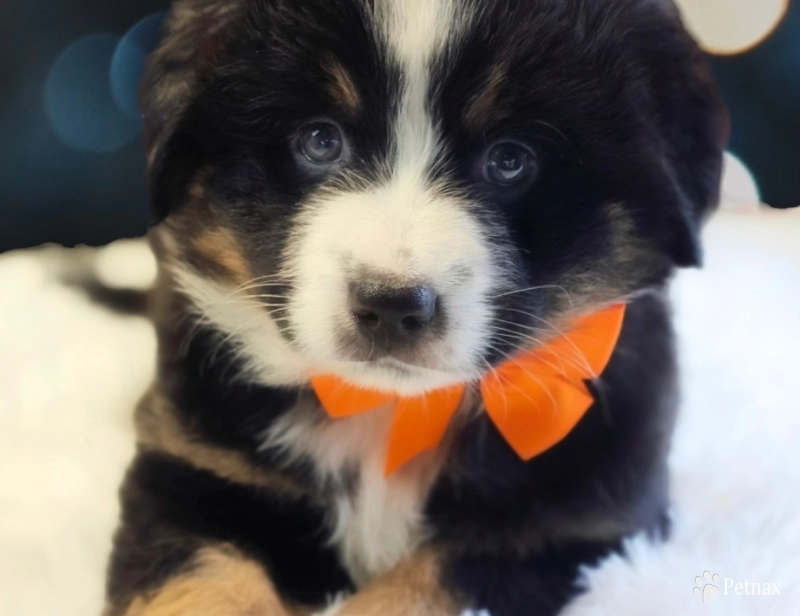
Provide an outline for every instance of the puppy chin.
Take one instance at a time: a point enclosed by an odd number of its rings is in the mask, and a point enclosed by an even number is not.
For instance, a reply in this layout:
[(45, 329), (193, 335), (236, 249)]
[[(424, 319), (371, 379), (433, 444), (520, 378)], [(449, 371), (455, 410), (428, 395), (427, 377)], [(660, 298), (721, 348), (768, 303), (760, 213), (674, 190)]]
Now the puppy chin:
[(478, 379), (479, 374), (443, 371), (412, 365), (390, 357), (378, 360), (365, 362), (333, 362), (326, 366), (326, 371), (360, 387), (382, 391), (394, 392), (402, 396), (416, 396), (441, 388)]

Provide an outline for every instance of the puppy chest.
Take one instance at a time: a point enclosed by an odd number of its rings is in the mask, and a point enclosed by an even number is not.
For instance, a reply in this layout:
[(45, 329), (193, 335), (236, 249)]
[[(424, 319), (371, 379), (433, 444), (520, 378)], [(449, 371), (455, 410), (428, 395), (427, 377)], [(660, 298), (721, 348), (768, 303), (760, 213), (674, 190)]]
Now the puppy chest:
[(382, 465), (369, 460), (360, 467), (358, 480), (332, 497), (329, 505), (332, 531), (331, 540), (355, 582), (359, 585), (364, 585), (372, 578), (390, 569), (405, 556), (411, 552), (424, 540), (426, 532), (422, 513), (427, 495), (427, 487), (416, 477), (383, 477)]
[(387, 571), (426, 539), (426, 527), (423, 512), (431, 488), (441, 468), (442, 450), (422, 454), (397, 472), (387, 477), (383, 474), (393, 409), (387, 408), (348, 418), (322, 421), (312, 419), (312, 414), (299, 409), (274, 427), (268, 438), (268, 446), (278, 447), (291, 456), (310, 460), (315, 470), (315, 481), (326, 505), (331, 545), (337, 549), (344, 565), (358, 585), (366, 584), (370, 579)]

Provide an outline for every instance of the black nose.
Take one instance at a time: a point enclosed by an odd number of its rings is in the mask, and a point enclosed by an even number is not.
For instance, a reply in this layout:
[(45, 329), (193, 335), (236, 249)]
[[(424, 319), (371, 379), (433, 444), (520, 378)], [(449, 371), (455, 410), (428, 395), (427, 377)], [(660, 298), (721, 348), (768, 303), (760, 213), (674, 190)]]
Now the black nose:
[(425, 286), (393, 287), (378, 283), (365, 282), (350, 285), (350, 306), (359, 328), (363, 334), (381, 343), (406, 342), (413, 341), (422, 335), (434, 319), (437, 309), (437, 296), (433, 290)]

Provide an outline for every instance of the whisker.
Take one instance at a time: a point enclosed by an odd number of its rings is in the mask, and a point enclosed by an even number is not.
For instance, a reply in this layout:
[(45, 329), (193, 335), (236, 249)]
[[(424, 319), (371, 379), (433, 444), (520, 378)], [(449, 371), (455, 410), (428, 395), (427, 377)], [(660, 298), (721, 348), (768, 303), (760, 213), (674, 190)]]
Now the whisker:
[(285, 296), (277, 294), (248, 294), (248, 297), (255, 298), (266, 298), (283, 299), (287, 299)]
[(541, 321), (548, 326), (560, 336), (565, 337), (575, 352), (575, 361), (580, 362), (574, 365), (583, 369), (594, 376), (594, 372), (585, 355), (580, 349), (562, 330), (552, 323), (544, 318), (526, 311), (515, 309), (509, 309), (511, 310), (525, 315), (531, 318)]
[(502, 319), (498, 319), (497, 322), (502, 324), (509, 325), (521, 329), (534, 332), (539, 332), (551, 335), (555, 333), (550, 330), (529, 325), (510, 321)]
[[(559, 366), (549, 361), (540, 355), (537, 357), (541, 362), (547, 365), (563, 375), (566, 373), (565, 364), (578, 369), (586, 369), (582, 363), (574, 361), (570, 358), (559, 355), (553, 354), (559, 364)], [(529, 344), (524, 346), (516, 343), (523, 341), (530, 343), (534, 342), (538, 344), (543, 344), (541, 341), (534, 339), (529, 340), (525, 339), (515, 338), (506, 334), (497, 334), (497, 337), (501, 338), (510, 345), (513, 351), (524, 353), (531, 350)], [(494, 350), (500, 352), (495, 345)]]
[(539, 119), (535, 119), (534, 122), (550, 129), (560, 136), (564, 141), (566, 145), (571, 145), (570, 141), (563, 131), (558, 128), (552, 124), (548, 122)]
[[(492, 373), (499, 383), (500, 379), (499, 375), (495, 369), (487, 360), (483, 359), (483, 361)], [(502, 395), (503, 393), (504, 407), (505, 407), (504, 412), (506, 419), (508, 415), (508, 400), (504, 389), (501, 389)]]
[[(537, 376), (528, 370), (511, 356), (505, 353), (501, 350), (495, 347), (492, 350), (502, 355), (511, 363), (519, 367), (529, 376), (534, 380), (541, 385), (542, 389), (547, 392), (549, 398), (550, 398), (553, 408), (557, 408), (557, 404), (555, 398), (550, 390), (542, 380)], [(527, 393), (509, 381), (508, 385), (512, 386), (517, 391), (527, 398), (533, 403), (534, 401), (528, 397)], [(540, 407), (537, 409), (541, 411)]]
[(260, 319), (262, 315), (259, 315), (250, 319), (243, 324), (234, 329), (225, 336), (222, 339), (211, 354), (209, 359), (211, 363), (216, 363), (216, 357), (221, 349), (226, 346), (227, 343), (241, 332), (245, 330), (253, 323)]
[[(267, 309), (271, 308), (277, 310), (282, 310), (285, 308), (280, 305), (274, 305), (259, 303), (252, 303), (254, 304), (240, 305), (233, 309), (221, 313), (217, 313), (211, 316), (206, 313), (204, 313), (210, 321), (214, 319), (221, 319), (242, 312), (250, 310), (261, 310), (267, 308)], [(265, 309), (262, 314), (271, 316)]]
[(569, 292), (564, 287), (557, 285), (541, 285), (510, 291), (492, 296), (489, 299), (496, 299), (513, 295), (525, 293), (539, 290), (550, 289), (555, 289), (563, 292), (572, 307), (572, 301)]
[(253, 278), (241, 284), (232, 290), (231, 296), (243, 291), (252, 288), (260, 286), (268, 286), (269, 284), (273, 284), (277, 282), (291, 282), (288, 278), (278, 274), (272, 274), (268, 275)]

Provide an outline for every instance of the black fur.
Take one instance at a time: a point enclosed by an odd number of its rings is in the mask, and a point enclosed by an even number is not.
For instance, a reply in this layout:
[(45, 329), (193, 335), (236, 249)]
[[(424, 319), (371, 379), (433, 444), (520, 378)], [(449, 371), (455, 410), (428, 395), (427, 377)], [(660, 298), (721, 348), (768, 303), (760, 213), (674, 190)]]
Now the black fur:
[[(716, 203), (727, 123), (697, 47), (685, 32), (669, 0), (462, 0), (465, 7), (480, 8), (480, 17), (434, 60), (427, 105), (442, 134), (443, 152), (427, 172), (455, 193), (471, 197), (468, 207), (492, 244), (509, 255), (501, 278), (508, 291), (493, 298), (497, 321), (520, 335), (567, 310), (570, 297), (584, 307), (630, 299), (621, 341), (603, 377), (590, 385), (597, 402), (564, 441), (526, 464), (520, 461), (488, 419), (480, 413), (453, 435), (453, 449), (434, 485), (423, 512), (432, 531), (431, 546), (443, 554), (442, 586), (469, 607), (490, 609), (492, 616), (555, 616), (582, 588), (578, 571), (621, 549), (624, 539), (638, 532), (664, 538), (668, 532), (666, 459), (677, 403), (675, 354), (666, 289), (674, 267), (700, 264), (699, 228)], [(283, 263), (285, 249), (306, 199), (324, 182), (367, 185), (377, 180), (393, 160), (392, 128), (405, 78), (369, 17), (372, 0), (182, 0), (168, 24), (164, 42), (151, 61), (142, 95), (155, 243), (162, 262), (187, 256), (169, 247), (208, 225), (224, 229), (250, 276), (275, 274)], [(283, 388), (251, 383), (234, 347), (210, 326), (187, 321), (188, 301), (162, 271), (158, 390), (176, 407), (176, 420), (191, 439), (238, 452), (257, 468), (276, 470), (309, 489), (310, 499), (279, 497), (259, 488), (233, 484), (156, 451), (141, 450), (123, 489), (123, 520), (110, 570), (109, 595), (119, 607), (183, 570), (201, 546), (226, 541), (264, 565), (285, 597), (319, 607), (328, 593), (351, 589), (352, 583), (333, 549), (326, 546), (324, 505), (335, 491), (348, 493), (360, 490), (358, 469), (346, 469), (332, 487), (315, 485), (312, 460), (288, 463), (262, 446), (265, 433), (301, 400), (314, 402), (308, 387)], [(353, 158), (326, 178), (298, 164), (292, 150), (294, 135), (306, 121), (331, 117), (350, 140)], [(540, 180), (519, 191), (499, 190), (479, 174), (481, 157), (494, 141), (512, 136), (536, 151)], [(330, 62), (343, 66), (359, 96), (354, 109), (346, 109), (330, 95)], [(291, 283), (271, 281), (266, 309), (281, 316)], [(512, 340), (499, 335), (484, 359), (495, 365), (516, 349)], [(225, 266), (205, 272), (217, 280)], [(166, 226), (172, 235), (166, 240), (157, 233)]]
[[(661, 298), (650, 295), (630, 304), (620, 344), (600, 381), (595, 384), (596, 403), (562, 443), (522, 465), (489, 420), (482, 416), (463, 434), (459, 454), (430, 497), (427, 514), (440, 536), (453, 545), (471, 546), (449, 560), (453, 583), (480, 606), (502, 616), (557, 614), (565, 602), (578, 591), (577, 569), (620, 549), (620, 538), (640, 531), (658, 539), (668, 534), (666, 457), (676, 409), (674, 350), (668, 312)], [(514, 547), (527, 540), (539, 546), (530, 558), (521, 559)]]
[(593, 566), (612, 553), (618, 553), (622, 551), (621, 541), (570, 541), (548, 546), (529, 556), (469, 555), (455, 560), (446, 570), (446, 579), (469, 597), (473, 603), (491, 614), (501, 614), (505, 616), (556, 616), (573, 597), (584, 589), (580, 582), (580, 568)]
[[(333, 2), (310, 0), (294, 11), (286, 2), (250, 2), (245, 10), (239, 12), (215, 44), (220, 47), (216, 55), (206, 51), (202, 60), (192, 53), (185, 64), (162, 66), (166, 73), (193, 70), (194, 91), (173, 131), (164, 140), (150, 169), (152, 221), (156, 224), (184, 200), (186, 186), (198, 169), (210, 164), (229, 166), (228, 174), (243, 166), (255, 174), (262, 191), (260, 201), (271, 206), (282, 202), (290, 208), (319, 184), (292, 165), (287, 154), (290, 137), (309, 118), (330, 116), (336, 108), (325, 86), (328, 79), (324, 68), (329, 57), (347, 66), (363, 98), (362, 112), (353, 117), (340, 112), (332, 118), (351, 129), (358, 155), (354, 165), (364, 173), (374, 170), (375, 159), (385, 156), (389, 135), (387, 111), (400, 86), (396, 67), (382, 60), (375, 34), (358, 2)], [(151, 88), (159, 90), (168, 76), (161, 73), (157, 64)], [(153, 109), (144, 118), (154, 123), (169, 110)], [(147, 81), (142, 95), (146, 102), (152, 95)], [(226, 71), (217, 70), (220, 64), (226, 64)], [(262, 227), (269, 220), (258, 220)], [(252, 190), (245, 195), (252, 200)]]

